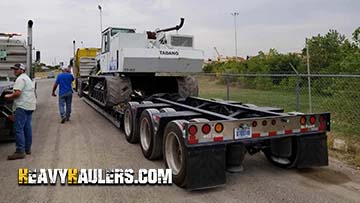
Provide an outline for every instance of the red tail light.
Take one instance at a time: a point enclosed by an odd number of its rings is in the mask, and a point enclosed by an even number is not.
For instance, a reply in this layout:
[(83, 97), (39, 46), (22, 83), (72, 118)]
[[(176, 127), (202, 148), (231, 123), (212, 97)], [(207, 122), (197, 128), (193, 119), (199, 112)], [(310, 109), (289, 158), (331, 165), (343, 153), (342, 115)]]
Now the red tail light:
[(310, 119), (310, 124), (315, 124), (316, 121), (316, 117), (315, 116), (311, 116)]
[(319, 118), (319, 130), (323, 130), (322, 131), (326, 130), (325, 118), (324, 115), (320, 115)]
[(195, 135), (197, 132), (197, 127), (195, 125), (191, 125), (188, 130), (188, 131), (190, 135)]
[(211, 128), (209, 124), (205, 124), (202, 126), (202, 130), (203, 134), (208, 134), (210, 132)]

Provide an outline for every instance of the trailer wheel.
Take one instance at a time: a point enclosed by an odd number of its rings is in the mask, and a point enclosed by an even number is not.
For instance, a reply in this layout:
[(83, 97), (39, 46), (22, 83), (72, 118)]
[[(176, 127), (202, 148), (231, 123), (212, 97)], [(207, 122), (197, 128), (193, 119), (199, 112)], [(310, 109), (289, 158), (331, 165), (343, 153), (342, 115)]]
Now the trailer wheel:
[(171, 122), (166, 126), (163, 139), (163, 150), (164, 150), (163, 154), (166, 168), (170, 168), (172, 170), (174, 183), (181, 187), (186, 187), (186, 150), (184, 142), (182, 125), (188, 121), (184, 120), (177, 120)]
[(159, 113), (159, 110), (155, 109), (147, 109), (143, 111), (139, 121), (140, 123), (140, 144), (143, 154), (147, 159), (152, 160), (157, 159), (161, 156), (162, 148), (162, 140), (160, 140), (155, 131), (155, 128), (153, 118), (152, 119), (153, 114)]
[(180, 96), (181, 97), (185, 98), (190, 96), (194, 96), (197, 97), (199, 92), (198, 85), (196, 78), (191, 76), (183, 76), (185, 77), (181, 77), (177, 78), (178, 88), (178, 93)]
[[(264, 149), (262, 150), (264, 154), (270, 163), (271, 163), (275, 166), (282, 168), (291, 168), (295, 167), (295, 165), (297, 157), (297, 144), (296, 139), (292, 138), (282, 138), (284, 139), (280, 139), (272, 141), (271, 140), (272, 147)], [(289, 155), (283, 156), (277, 155), (280, 153), (273, 152), (274, 150), (278, 151), (282, 151), (288, 154)], [(276, 149), (272, 149), (273, 146), (273, 148), (277, 148)]]
[(135, 105), (140, 104), (137, 102), (128, 102), (127, 106), (124, 112), (124, 116), (123, 121), (124, 132), (126, 139), (129, 143), (137, 143), (139, 139), (139, 131), (137, 127), (136, 126), (135, 120), (132, 109), (132, 106)]

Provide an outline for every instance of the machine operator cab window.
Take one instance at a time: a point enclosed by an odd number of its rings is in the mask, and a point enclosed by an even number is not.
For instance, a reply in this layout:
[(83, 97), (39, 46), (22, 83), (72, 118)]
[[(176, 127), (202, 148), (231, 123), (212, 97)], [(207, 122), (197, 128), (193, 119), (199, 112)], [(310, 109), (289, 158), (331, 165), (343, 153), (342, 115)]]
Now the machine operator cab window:
[(102, 34), (102, 53), (104, 53), (109, 52), (110, 48), (110, 37), (112, 37), (118, 33), (135, 33), (135, 29), (119, 28), (107, 28)]
[(110, 49), (110, 36), (109, 32), (110, 34), (110, 29), (108, 29), (102, 33), (102, 53), (105, 53), (109, 51)]

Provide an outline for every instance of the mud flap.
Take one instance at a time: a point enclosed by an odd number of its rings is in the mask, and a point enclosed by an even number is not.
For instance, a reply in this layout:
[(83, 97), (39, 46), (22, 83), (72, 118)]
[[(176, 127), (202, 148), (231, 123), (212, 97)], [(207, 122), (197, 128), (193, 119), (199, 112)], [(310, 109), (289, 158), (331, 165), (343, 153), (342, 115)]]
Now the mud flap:
[(328, 164), (328, 154), (327, 141), (327, 137), (325, 133), (321, 133), (323, 134), (317, 134), (302, 136), (297, 137), (298, 149), (298, 155), (296, 163), (296, 168), (307, 168), (315, 166), (327, 166)]
[(13, 121), (9, 119), (9, 116), (13, 115), (11, 109), (7, 106), (11, 106), (12, 102), (5, 101), (7, 103), (0, 101), (0, 141), (13, 141), (15, 140), (15, 136), (13, 128)]
[(186, 171), (187, 175), (185, 181), (187, 182), (186, 187), (187, 190), (194, 190), (214, 187), (216, 186), (225, 184), (226, 180), (225, 167), (226, 162), (225, 161), (226, 149), (225, 145), (212, 145), (214, 146), (191, 147), (187, 148), (187, 158)]

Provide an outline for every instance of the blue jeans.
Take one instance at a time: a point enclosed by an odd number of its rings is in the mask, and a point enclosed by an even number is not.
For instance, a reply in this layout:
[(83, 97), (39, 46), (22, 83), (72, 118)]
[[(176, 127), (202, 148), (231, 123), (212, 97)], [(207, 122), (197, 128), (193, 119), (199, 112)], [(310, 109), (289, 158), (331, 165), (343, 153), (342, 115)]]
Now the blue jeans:
[[(61, 118), (70, 118), (71, 110), (72, 96), (72, 92), (70, 92), (63, 95), (59, 96), (59, 110)], [(65, 109), (65, 105), (66, 107), (66, 112)]]
[(16, 108), (15, 113), (14, 129), (15, 129), (16, 150), (16, 152), (22, 152), (29, 151), (31, 150), (32, 138), (32, 125), (31, 127), (32, 113), (34, 111), (27, 110), (20, 108)]

